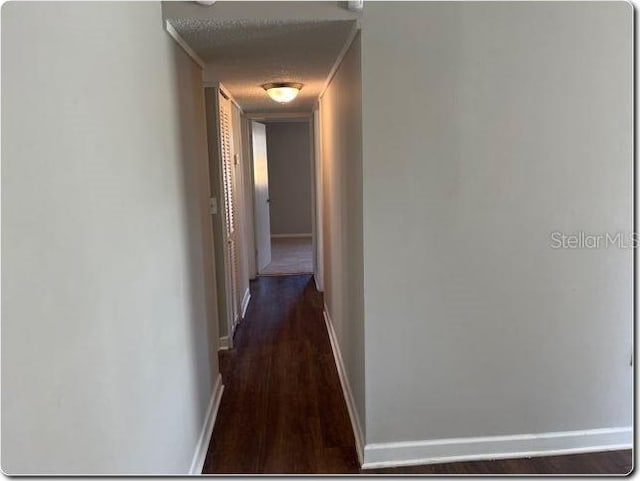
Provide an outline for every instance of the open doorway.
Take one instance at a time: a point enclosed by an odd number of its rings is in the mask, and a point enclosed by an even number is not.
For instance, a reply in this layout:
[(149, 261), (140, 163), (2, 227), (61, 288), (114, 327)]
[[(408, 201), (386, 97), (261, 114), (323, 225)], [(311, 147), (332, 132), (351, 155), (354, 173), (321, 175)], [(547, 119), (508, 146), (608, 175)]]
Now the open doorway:
[(256, 247), (256, 267), (258, 275), (282, 275), (313, 274), (313, 268), (313, 174), (312, 144), (310, 124), (310, 118), (302, 118), (265, 120), (261, 122), (255, 120), (251, 122), (254, 178), (254, 212)]

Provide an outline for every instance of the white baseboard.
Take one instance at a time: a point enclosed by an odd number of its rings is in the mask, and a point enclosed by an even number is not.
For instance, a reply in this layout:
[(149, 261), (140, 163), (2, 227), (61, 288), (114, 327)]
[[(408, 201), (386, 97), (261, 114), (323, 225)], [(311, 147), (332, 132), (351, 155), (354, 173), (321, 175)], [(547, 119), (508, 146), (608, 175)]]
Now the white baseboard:
[(292, 234), (273, 234), (269, 237), (274, 238), (301, 238), (312, 237), (312, 233), (294, 233)]
[(349, 415), (351, 422), (355, 440), (357, 453), (360, 464), (363, 464), (364, 446), (364, 439), (363, 432), (361, 428), (358, 413), (347, 376), (338, 341), (326, 304), (325, 304), (323, 313), (338, 373), (343, 392), (347, 406)]
[(219, 350), (226, 350), (230, 348), (229, 340), (229, 336), (223, 336), (219, 338)]
[(219, 374), (212, 392), (200, 435), (197, 443), (196, 448), (188, 474), (201, 474), (204, 464), (215, 422), (217, 414), (224, 388), (221, 375)]
[(251, 289), (247, 288), (244, 294), (243, 299), (241, 305), (241, 313), (242, 311), (241, 318), (243, 319), (245, 318), (247, 309), (251, 298), (250, 290)]
[(438, 439), (426, 441), (417, 441), (367, 444), (364, 449), (364, 458), (363, 469), (462, 461), (500, 459), (571, 454), (633, 448), (633, 427), (623, 427), (575, 431), (532, 434), (444, 439)]

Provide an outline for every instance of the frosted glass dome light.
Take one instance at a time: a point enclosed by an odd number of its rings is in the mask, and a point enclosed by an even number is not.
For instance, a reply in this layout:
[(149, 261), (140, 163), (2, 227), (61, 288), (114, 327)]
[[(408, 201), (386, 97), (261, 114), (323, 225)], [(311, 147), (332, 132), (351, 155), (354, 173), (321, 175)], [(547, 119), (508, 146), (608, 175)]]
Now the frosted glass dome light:
[(299, 83), (284, 82), (282, 83), (270, 83), (262, 85), (270, 98), (279, 103), (287, 103), (293, 101), (297, 96), (303, 85)]

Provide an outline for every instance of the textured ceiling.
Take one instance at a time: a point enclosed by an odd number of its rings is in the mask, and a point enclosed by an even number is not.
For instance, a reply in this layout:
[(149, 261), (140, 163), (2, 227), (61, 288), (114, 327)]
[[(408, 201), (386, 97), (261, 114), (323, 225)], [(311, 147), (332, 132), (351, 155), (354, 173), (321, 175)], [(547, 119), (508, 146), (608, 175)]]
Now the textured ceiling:
[[(353, 21), (296, 22), (216, 21), (211, 19), (191, 18), (185, 19), (173, 18), (170, 22), (187, 43), (207, 64), (205, 75), (206, 80), (218, 80), (227, 88), (245, 112), (278, 112), (311, 110), (339, 54), (349, 37), (354, 25)], [(264, 83), (281, 81), (299, 82), (305, 85), (298, 96), (292, 103), (281, 105), (271, 100), (260, 86)]]

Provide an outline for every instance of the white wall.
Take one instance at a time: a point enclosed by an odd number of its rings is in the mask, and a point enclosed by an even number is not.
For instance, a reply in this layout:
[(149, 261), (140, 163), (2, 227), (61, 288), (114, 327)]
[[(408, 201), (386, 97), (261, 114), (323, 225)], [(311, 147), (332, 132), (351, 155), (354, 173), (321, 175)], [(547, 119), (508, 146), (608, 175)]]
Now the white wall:
[(308, 122), (273, 122), (266, 124), (267, 140), (267, 152), (269, 175), (270, 219), (271, 235), (296, 234), (312, 234), (311, 187), (310, 131)]
[(364, 432), (365, 407), (364, 370), (363, 256), (362, 199), (362, 140), (360, 39), (359, 34), (353, 42), (320, 102), (320, 110), (322, 134), (323, 237), (324, 255), (324, 298), (338, 341), (360, 428)]
[[(632, 342), (632, 253), (630, 249), (556, 250), (550, 248), (550, 232), (630, 232), (632, 228), (632, 6), (623, 2), (372, 2), (365, 4), (362, 39), (364, 178), (364, 229), (367, 443), (568, 431), (632, 426), (632, 369), (629, 365)], [(400, 453), (374, 445), (366, 457), (369, 461), (397, 459)], [(455, 445), (443, 446), (444, 456), (457, 453)], [(570, 438), (561, 448), (576, 447), (580, 442)], [(429, 453), (429, 446), (422, 445), (415, 456)], [(614, 438), (630, 443), (630, 432)]]
[(7, 474), (187, 473), (190, 465), (218, 369), (216, 354), (217, 325), (207, 204), (207, 171), (201, 72), (162, 29), (160, 4), (147, 2), (11, 2), (2, 6), (2, 466)]

